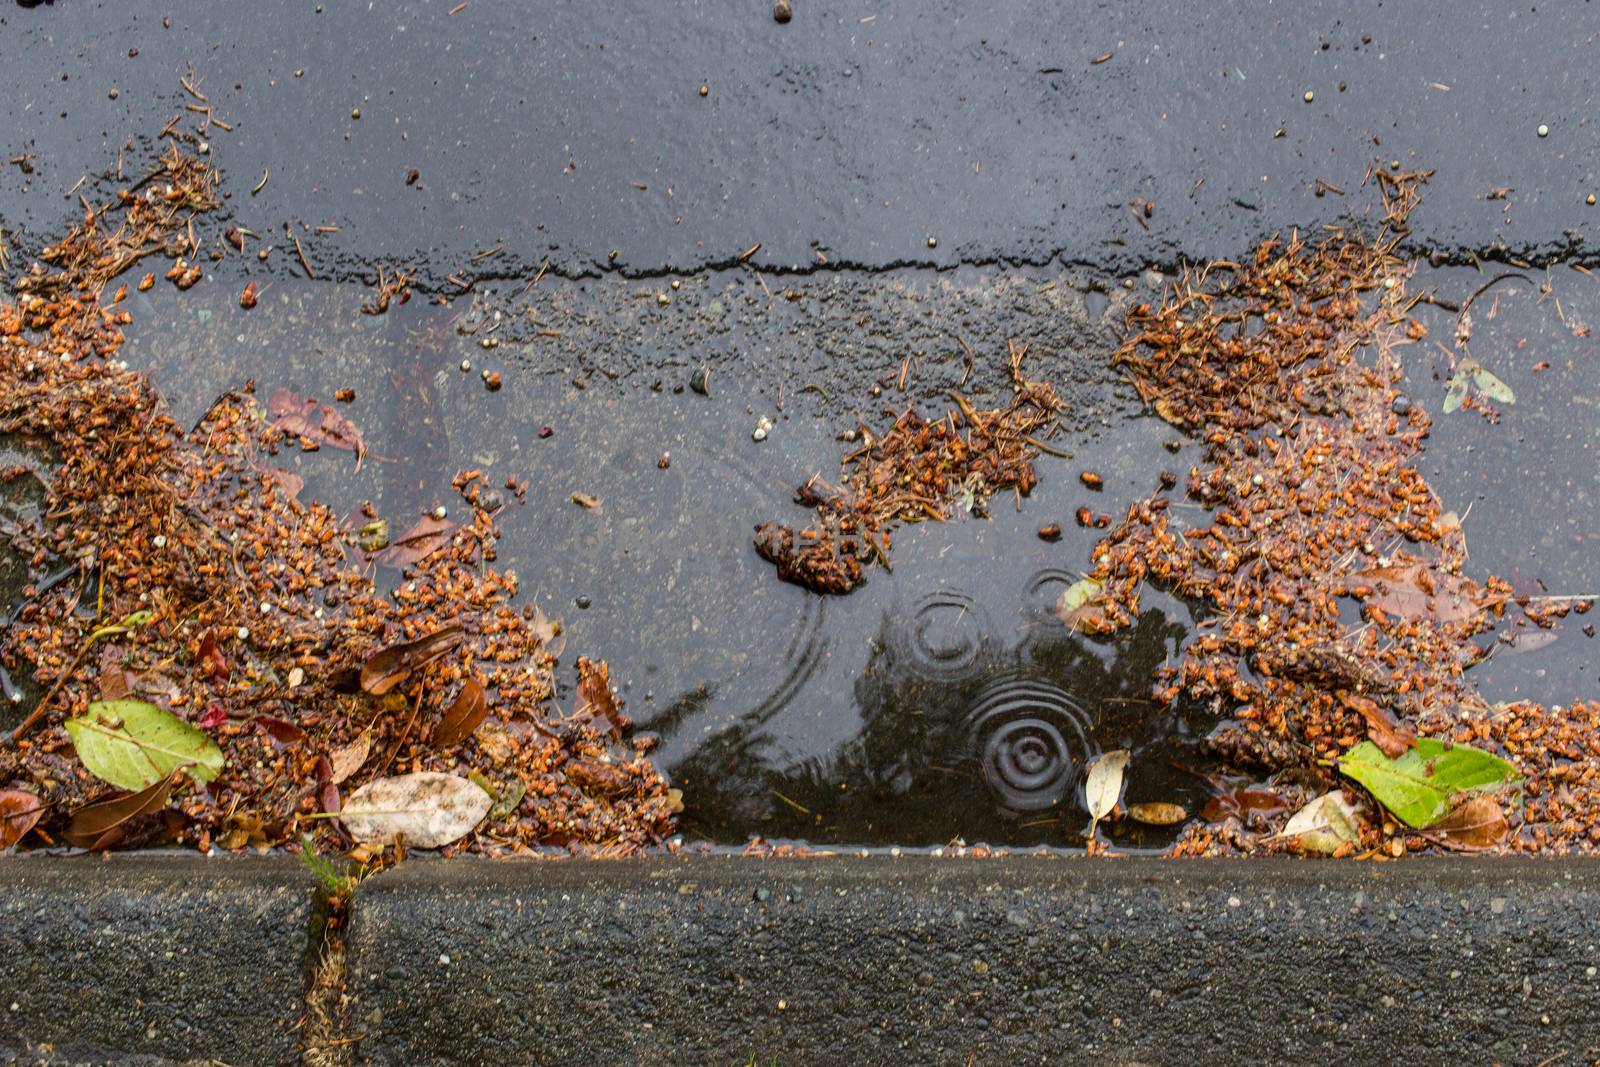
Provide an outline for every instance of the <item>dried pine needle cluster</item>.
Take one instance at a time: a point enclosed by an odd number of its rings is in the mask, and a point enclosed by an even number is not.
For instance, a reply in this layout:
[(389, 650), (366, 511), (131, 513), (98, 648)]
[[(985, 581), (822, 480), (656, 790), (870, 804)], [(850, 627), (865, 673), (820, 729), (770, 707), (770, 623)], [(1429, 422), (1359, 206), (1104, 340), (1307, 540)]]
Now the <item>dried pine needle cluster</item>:
[[(604, 665), (581, 660), (576, 709), (563, 715), (552, 701), (560, 629), (532, 607), (517, 605), (515, 575), (495, 569), (495, 503), (476, 471), (455, 479), (471, 517), (457, 527), (434, 524), (409, 542), (402, 582), (391, 598), (378, 593), (372, 556), (329, 507), (299, 499), (300, 479), (275, 465), (271, 454), (297, 440), (299, 423), (264, 410), (248, 386), (225, 395), (189, 431), (175, 424), (146, 378), (114, 360), (129, 319), (110, 283), (149, 256), (169, 261), (168, 280), (185, 288), (200, 256), (195, 220), (217, 203), (214, 172), (173, 145), (150, 175), (85, 216), (19, 284), (16, 304), (0, 307), (0, 430), (54, 461), (42, 517), (14, 532), (13, 547), (28, 556), (34, 582), (0, 639), (0, 658), (12, 672), (31, 672), (46, 698), (18, 730), (0, 739), (0, 794), (36, 798), (36, 811), (6, 810), (11, 830), (27, 819), (37, 844), (66, 839), (106, 847), (161, 839), (224, 848), (278, 844), (310, 831), (327, 845), (348, 846), (335, 816), (352, 789), (381, 776), (433, 770), (473, 779), (495, 800), (486, 821), (457, 848), (507, 852), (554, 844), (626, 853), (670, 834), (675, 800), (617, 709)], [(98, 699), (148, 700), (209, 735), (223, 755), (221, 773), (204, 785), (177, 771), (137, 817), (84, 819), (85, 806), (115, 793), (79, 760), (63, 724)]]
[[(1204, 463), (1189, 471), (1188, 496), (1206, 508), (1203, 526), (1184, 527), (1164, 496), (1138, 502), (1093, 550), (1092, 597), (1060, 613), (1075, 628), (1102, 633), (1127, 625), (1138, 615), (1140, 584), (1151, 580), (1212, 609), (1179, 662), (1157, 680), (1162, 698), (1206, 701), (1228, 718), (1210, 739), (1215, 752), (1231, 767), (1325, 788), (1341, 784), (1329, 762), (1366, 737), (1396, 757), (1421, 733), (1498, 750), (1526, 776), (1523, 797), (1507, 814), (1510, 849), (1592, 849), (1600, 845), (1600, 704), (1488, 706), (1463, 673), (1488, 652), (1480, 636), (1518, 615), (1523, 625), (1547, 626), (1570, 611), (1588, 611), (1587, 600), (1515, 597), (1508, 583), (1491, 578), (1481, 585), (1464, 575), (1467, 547), (1458, 519), (1445, 511), (1414, 465), (1431, 423), (1419, 408), (1398, 401), (1398, 349), (1425, 336), (1405, 287), (1410, 266), (1393, 251), (1426, 174), (1374, 171), (1385, 211), (1376, 237), (1336, 231), (1313, 243), (1298, 236), (1263, 243), (1248, 263), (1219, 262), (1185, 272), (1160, 308), (1141, 304), (1130, 313), (1131, 336), (1117, 354), (1146, 403), (1168, 421), (1204, 441)], [(1177, 851), (1195, 853), (1280, 847), (1237, 818), (1188, 829)], [(1361, 846), (1394, 852), (1431, 843), (1384, 820), (1367, 827)]]

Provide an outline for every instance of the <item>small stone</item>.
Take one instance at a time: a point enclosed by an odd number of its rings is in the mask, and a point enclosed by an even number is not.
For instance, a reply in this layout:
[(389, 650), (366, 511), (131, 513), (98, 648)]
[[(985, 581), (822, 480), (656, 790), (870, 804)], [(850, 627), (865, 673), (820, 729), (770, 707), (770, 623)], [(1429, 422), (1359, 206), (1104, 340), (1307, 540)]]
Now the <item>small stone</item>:
[(1594, 206), (1597, 202), (1596, 194), (1590, 193), (1585, 197), (1585, 203), (1590, 206)]
[(303, 684), (305, 677), (305, 673), (302, 667), (296, 666), (290, 670), (287, 681), (289, 688), (293, 689), (298, 687)]
[(502, 380), (501, 375), (497, 372), (490, 372), (484, 379), (486, 387), (491, 392), (498, 391), (502, 385)]
[(752, 439), (757, 442), (764, 441), (768, 435), (768, 431), (765, 427), (758, 425), (752, 432)]
[(1313, 102), (1314, 98), (1314, 92), (1308, 89), (1304, 92), (1303, 97), (1304, 102), (1309, 103)]
[(352, 109), (351, 116), (352, 120), (359, 120), (361, 117), (361, 111), (358, 107)]
[(673, 279), (670, 283), (670, 288), (675, 291), (679, 289), (681, 285), (680, 279)]
[(931, 249), (937, 247), (937, 236), (930, 235), (927, 239), (927, 246)]
[(1540, 124), (1537, 128), (1537, 136), (1541, 138), (1547, 137), (1549, 133), (1549, 127), (1545, 124)]
[(464, 373), (470, 372), (472, 365), (469, 359), (461, 359), (459, 366), (460, 371)]
[(658, 292), (656, 295), (656, 301), (659, 306), (666, 306), (669, 302), (669, 298), (665, 292)]
[(432, 514), (436, 520), (444, 520), (447, 516), (448, 513), (446, 508), (442, 505), (434, 507)]
[(575, 605), (581, 610), (586, 610), (591, 606), (592, 602), (591, 598), (586, 595), (580, 595), (575, 598)]
[(119, 90), (114, 87), (109, 90), (108, 95), (109, 99), (116, 100), (119, 95)]
[(708, 366), (702, 365), (693, 372), (690, 381), (690, 387), (695, 393), (705, 396), (709, 396), (709, 376), (710, 372)]
[(708, 84), (703, 83), (699, 88), (699, 95), (703, 97), (708, 96), (710, 90)]
[(1412, 407), (1412, 403), (1408, 397), (1402, 394), (1395, 397), (1391, 403), (1391, 411), (1395, 414), (1401, 416), (1408, 415)]
[(164, 535), (157, 535), (152, 538), (152, 543), (155, 548), (162, 549), (166, 547), (167, 539)]
[(776, 0), (773, 9), (773, 17), (776, 22), (780, 24), (786, 24), (791, 20), (792, 16), (791, 0)]
[(537, 436), (541, 439), (548, 439), (553, 436), (554, 432), (553, 427), (546, 425), (540, 428), (537, 432)]
[(671, 464), (671, 456), (670, 452), (663, 452), (658, 460), (658, 469), (664, 470), (669, 468)]
[(753, 897), (758, 902), (764, 902), (770, 899), (771, 891), (766, 887), (758, 887), (754, 892)]

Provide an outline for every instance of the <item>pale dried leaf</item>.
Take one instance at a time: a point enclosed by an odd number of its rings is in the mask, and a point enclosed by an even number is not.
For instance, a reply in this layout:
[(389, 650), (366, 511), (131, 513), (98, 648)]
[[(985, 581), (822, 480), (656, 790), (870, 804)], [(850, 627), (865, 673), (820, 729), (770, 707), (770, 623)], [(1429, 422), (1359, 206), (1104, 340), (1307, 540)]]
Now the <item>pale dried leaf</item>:
[(489, 794), (466, 778), (437, 772), (421, 772), (375, 780), (352, 792), (339, 815), (347, 831), (358, 841), (385, 845), (399, 835), (408, 847), (437, 848), (453, 843), (472, 831), (489, 811), (493, 801)]

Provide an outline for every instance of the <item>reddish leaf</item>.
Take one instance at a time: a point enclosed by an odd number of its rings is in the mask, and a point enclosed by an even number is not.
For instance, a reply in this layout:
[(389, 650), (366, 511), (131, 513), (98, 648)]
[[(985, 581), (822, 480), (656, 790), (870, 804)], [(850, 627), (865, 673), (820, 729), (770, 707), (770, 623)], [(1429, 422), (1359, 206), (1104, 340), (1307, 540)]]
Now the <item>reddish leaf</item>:
[(1397, 759), (1410, 749), (1415, 742), (1417, 734), (1414, 725), (1401, 723), (1387, 710), (1368, 697), (1347, 693), (1343, 693), (1340, 698), (1345, 707), (1361, 715), (1366, 722), (1370, 739), (1391, 759)]
[(141, 790), (111, 799), (94, 802), (74, 812), (61, 836), (70, 843), (83, 848), (91, 848), (101, 845), (105, 836), (137, 817), (163, 808), (182, 768), (175, 768), (167, 777)]
[(456, 699), (434, 729), (432, 741), (435, 747), (446, 747), (459, 744), (468, 738), (487, 715), (488, 703), (482, 686), (474, 679), (468, 678)]
[(423, 560), (448, 544), (461, 525), (429, 515), (424, 516), (411, 528), (375, 555), (376, 561), (387, 566), (401, 568)]
[(331, 814), (338, 814), (341, 810), (341, 795), (338, 785), (330, 781), (323, 784), (319, 790), (319, 799), (323, 812)]
[(587, 715), (596, 729), (602, 734), (619, 738), (621, 733), (621, 716), (610, 688), (608, 667), (604, 661), (595, 664), (586, 657), (580, 657), (577, 662), (579, 677), (577, 692), (578, 704), (574, 713), (575, 717)]
[(19, 789), (0, 790), (0, 853), (10, 849), (40, 820), (45, 809), (40, 798), (28, 791)]
[(1288, 811), (1288, 803), (1283, 797), (1269, 789), (1241, 789), (1230, 789), (1212, 798), (1202, 811), (1202, 818), (1209, 822), (1220, 822), (1231, 816), (1236, 816), (1248, 823), (1252, 816), (1268, 817)]
[(227, 721), (229, 716), (225, 708), (218, 702), (212, 700), (197, 725), (203, 728), (213, 728)]
[(332, 408), (284, 389), (277, 389), (269, 399), (268, 407), (276, 425), (317, 445), (324, 445), (354, 451), (359, 455), (365, 452), (363, 440), (355, 425)]
[(362, 690), (380, 697), (406, 680), (416, 670), (453, 649), (463, 640), (464, 634), (460, 626), (448, 626), (416, 640), (389, 646), (373, 654), (362, 666), (360, 679)]
[(283, 469), (274, 469), (268, 472), (270, 482), (275, 484), (284, 497), (293, 501), (304, 488), (304, 478), (297, 473)]
[(201, 676), (214, 681), (226, 681), (231, 673), (229, 665), (219, 649), (214, 631), (208, 631), (202, 639), (196, 657), (196, 666)]
[(1430, 827), (1430, 831), (1442, 835), (1440, 842), (1448, 847), (1466, 851), (1490, 848), (1503, 844), (1509, 834), (1509, 827), (1498, 801), (1491, 796), (1475, 796), (1464, 801), (1442, 820)]
[(1481, 589), (1469, 579), (1437, 570), (1425, 564), (1409, 564), (1364, 572), (1358, 576), (1371, 584), (1372, 591), (1365, 601), (1387, 613), (1407, 618), (1424, 618), (1447, 624), (1472, 619), (1485, 605)]
[(280, 719), (264, 716), (256, 716), (253, 721), (260, 726), (271, 736), (276, 740), (284, 744), (293, 744), (305, 740), (306, 732), (296, 725)]

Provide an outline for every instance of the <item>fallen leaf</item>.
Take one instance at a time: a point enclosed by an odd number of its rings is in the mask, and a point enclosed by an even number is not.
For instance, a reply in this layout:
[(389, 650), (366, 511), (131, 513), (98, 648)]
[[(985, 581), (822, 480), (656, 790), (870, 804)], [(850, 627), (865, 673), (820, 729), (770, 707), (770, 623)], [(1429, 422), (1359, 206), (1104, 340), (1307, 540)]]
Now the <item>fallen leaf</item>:
[(388, 519), (379, 517), (364, 524), (356, 532), (357, 545), (364, 551), (370, 553), (378, 553), (386, 549), (390, 544)]
[(1176, 825), (1188, 819), (1188, 813), (1182, 805), (1168, 802), (1150, 802), (1131, 805), (1127, 810), (1129, 817), (1138, 822), (1149, 825), (1162, 826)]
[(1515, 394), (1509, 386), (1491, 372), (1480, 365), (1474, 364), (1471, 369), (1474, 384), (1484, 395), (1497, 402), (1507, 404), (1515, 404)]
[(488, 703), (482, 686), (474, 679), (468, 677), (456, 699), (435, 727), (432, 738), (433, 745), (437, 748), (453, 746), (465, 741), (482, 722), (487, 715)]
[(138, 791), (115, 798), (91, 803), (73, 813), (61, 836), (72, 844), (82, 848), (93, 848), (110, 832), (141, 815), (163, 808), (179, 774), (175, 767), (170, 773)]
[(1407, 825), (1417, 829), (1429, 828), (1445, 816), (1458, 794), (1516, 782), (1516, 767), (1490, 753), (1463, 745), (1451, 746), (1435, 738), (1419, 738), (1414, 747), (1397, 759), (1390, 759), (1370, 740), (1357, 745), (1337, 761), (1341, 772), (1366, 787), (1384, 807)]
[(284, 720), (266, 716), (256, 716), (252, 721), (263, 728), (269, 735), (282, 744), (295, 744), (305, 739), (306, 735), (305, 731), (293, 723)]
[(1341, 694), (1341, 702), (1347, 708), (1361, 715), (1367, 724), (1368, 735), (1389, 758), (1397, 758), (1404, 754), (1416, 740), (1416, 728), (1410, 724), (1399, 722), (1392, 713), (1367, 697), (1346, 692)]
[(1267, 818), (1281, 813), (1287, 809), (1287, 802), (1281, 794), (1269, 789), (1229, 788), (1210, 799), (1200, 815), (1208, 822), (1221, 822), (1230, 817), (1238, 817), (1248, 824), (1254, 817)]
[(1443, 836), (1441, 842), (1448, 847), (1464, 850), (1475, 850), (1495, 847), (1503, 843), (1509, 835), (1509, 827), (1499, 802), (1494, 797), (1481, 795), (1468, 798), (1429, 829)]
[(439, 848), (461, 839), (480, 823), (493, 804), (491, 797), (482, 789), (464, 777), (435, 772), (420, 772), (371, 781), (351, 794), (339, 815), (345, 828), (359, 842), (386, 844), (400, 834), (406, 846), (418, 848)]
[(362, 689), (372, 695), (381, 696), (406, 680), (416, 670), (453, 649), (463, 640), (464, 633), (460, 626), (448, 626), (417, 639), (389, 646), (376, 652), (365, 661), (361, 669), (360, 682)]
[(197, 725), (203, 728), (213, 728), (229, 720), (229, 714), (223, 705), (216, 701), (212, 701), (208, 705)]
[(1346, 842), (1359, 842), (1359, 818), (1354, 808), (1344, 797), (1341, 791), (1334, 790), (1313, 799), (1292, 816), (1278, 836), (1282, 838), (1298, 838), (1301, 845), (1309, 851), (1331, 854)]
[(1096, 579), (1085, 577), (1065, 588), (1057, 601), (1055, 613), (1069, 628), (1078, 629), (1080, 623), (1087, 621), (1089, 613), (1094, 610), (1094, 600), (1104, 584)]
[(1089, 767), (1085, 787), (1086, 803), (1092, 819), (1087, 836), (1093, 839), (1099, 821), (1110, 813), (1115, 808), (1121, 793), (1125, 768), (1132, 754), (1126, 749), (1115, 749), (1102, 754)]
[(136, 700), (91, 702), (84, 716), (68, 720), (65, 724), (80, 760), (91, 773), (117, 787), (133, 790), (142, 789), (169, 777), (175, 769), (187, 766), (198, 781), (210, 782), (222, 771), (224, 754), (206, 734), (156, 705)]
[(196, 655), (196, 666), (202, 677), (216, 681), (226, 681), (231, 673), (230, 668), (225, 658), (219, 650), (215, 632), (208, 630), (202, 639)]
[(673, 787), (666, 790), (666, 799), (669, 811), (674, 814), (680, 814), (684, 811), (683, 792), (680, 788)]
[(1442, 406), (1443, 413), (1448, 414), (1459, 409), (1466, 396), (1467, 388), (1467, 380), (1458, 372), (1448, 380), (1446, 394)]
[(400, 568), (419, 562), (447, 545), (461, 524), (426, 514), (413, 527), (392, 541), (375, 556), (376, 561), (383, 565)]
[(491, 809), (489, 815), (490, 820), (499, 820), (505, 818), (514, 812), (521, 803), (527, 791), (527, 785), (520, 779), (515, 779), (504, 790)]
[(369, 756), (373, 739), (371, 731), (367, 730), (346, 746), (333, 750), (328, 756), (331, 767), (330, 781), (337, 784), (347, 779), (364, 764)]
[(609, 669), (604, 661), (596, 663), (585, 657), (580, 657), (577, 662), (579, 680), (576, 691), (577, 703), (573, 717), (588, 716), (597, 731), (614, 739), (621, 737), (621, 718), (609, 681)]
[(360, 455), (365, 451), (363, 440), (355, 425), (332, 408), (284, 389), (277, 389), (268, 400), (268, 409), (276, 425), (317, 445), (324, 445), (353, 451)]
[(1364, 571), (1358, 577), (1372, 584), (1373, 593), (1365, 601), (1386, 612), (1407, 618), (1427, 618), (1446, 624), (1464, 621), (1475, 617), (1484, 607), (1477, 584), (1469, 579), (1441, 571), (1425, 564), (1419, 563)]
[(533, 619), (529, 626), (530, 633), (536, 637), (545, 651), (553, 658), (558, 659), (564, 650), (565, 642), (565, 633), (561, 624), (548, 618), (541, 609), (535, 607)]
[(45, 810), (42, 800), (30, 791), (19, 789), (0, 790), (0, 854), (10, 849), (39, 821)]

